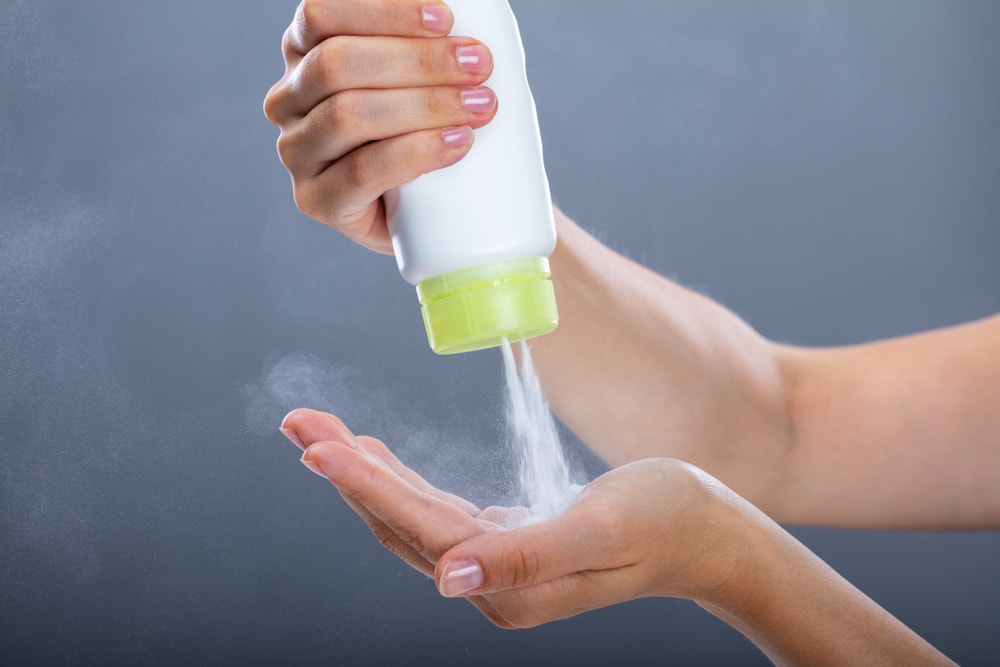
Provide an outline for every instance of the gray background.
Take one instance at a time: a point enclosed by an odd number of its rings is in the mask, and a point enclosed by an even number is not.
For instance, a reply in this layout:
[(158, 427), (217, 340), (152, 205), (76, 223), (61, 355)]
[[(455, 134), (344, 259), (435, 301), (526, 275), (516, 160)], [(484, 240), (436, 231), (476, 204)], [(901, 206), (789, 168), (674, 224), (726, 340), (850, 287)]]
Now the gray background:
[[(279, 41), (295, 3), (176, 0), (172, 2), (0, 0), (0, 663), (20, 664), (541, 664), (560, 656), (568, 664), (756, 664), (765, 662), (749, 642), (693, 605), (678, 600), (641, 600), (523, 633), (495, 630), (464, 602), (440, 599), (431, 584), (386, 553), (334, 493), (296, 462), (297, 451), (275, 432), (283, 412), (299, 403), (334, 409), (357, 430), (383, 437), (430, 478), (485, 503), (509, 493), (509, 458), (502, 447), (499, 354), (437, 358), (427, 350), (414, 295), (389, 258), (373, 256), (297, 213), (260, 102), (280, 73)], [(722, 301), (771, 338), (811, 345), (846, 344), (956, 323), (1000, 311), (1000, 3), (985, 1), (767, 2), (516, 0), (556, 202), (611, 246)], [(795, 534), (880, 603), (953, 657), (967, 664), (995, 664), (1000, 652), (1000, 534), (893, 533), (795, 529)], [(571, 442), (584, 466), (597, 467)]]

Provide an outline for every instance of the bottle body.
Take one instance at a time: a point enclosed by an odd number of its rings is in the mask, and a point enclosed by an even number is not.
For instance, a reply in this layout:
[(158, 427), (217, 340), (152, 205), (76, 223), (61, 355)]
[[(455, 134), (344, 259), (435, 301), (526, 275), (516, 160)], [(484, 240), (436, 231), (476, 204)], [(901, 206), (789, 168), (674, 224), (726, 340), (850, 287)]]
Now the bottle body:
[(526, 78), (523, 52), (516, 22), (506, 0), (450, 0), (455, 22), (452, 34), (475, 37), (490, 47), (495, 67), (487, 83), (500, 99), (496, 115), (490, 123), (476, 131), (474, 148), (457, 164), (425, 175), (385, 195), (387, 216), (400, 274), (417, 287), (429, 340), (435, 352), (448, 353), (498, 346), (503, 337), (518, 340), (554, 330), (557, 320), (547, 261), (557, 242), (548, 183), (545, 173), (535, 107)]

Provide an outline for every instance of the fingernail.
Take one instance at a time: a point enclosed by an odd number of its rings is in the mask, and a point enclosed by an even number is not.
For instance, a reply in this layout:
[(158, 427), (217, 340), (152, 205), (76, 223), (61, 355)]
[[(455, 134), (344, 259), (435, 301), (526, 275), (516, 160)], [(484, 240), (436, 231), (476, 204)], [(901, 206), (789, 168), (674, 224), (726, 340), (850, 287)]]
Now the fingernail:
[(467, 73), (472, 74), (482, 74), (488, 72), (490, 68), (490, 56), (488, 50), (482, 46), (476, 45), (470, 45), (457, 48), (457, 58), (460, 68)]
[(329, 479), (325, 473), (319, 465), (312, 460), (308, 459), (303, 456), (300, 460), (306, 467), (316, 474), (324, 478), (325, 479)]
[(445, 143), (452, 147), (462, 147), (472, 143), (473, 137), (471, 128), (464, 126), (445, 128), (442, 132), (442, 136)]
[(466, 110), (475, 113), (486, 113), (492, 110), (495, 105), (496, 100), (495, 96), (490, 89), (482, 87), (464, 89), (460, 94), (462, 103)]
[(305, 450), (306, 447), (303, 441), (299, 438), (297, 434), (294, 430), (280, 427), (279, 432), (285, 436), (289, 440), (299, 448)]
[(429, 31), (446, 34), (450, 28), (451, 20), (451, 15), (449, 9), (442, 5), (425, 5), (422, 11), (422, 17), (424, 28)]
[(463, 559), (452, 563), (447, 566), (442, 577), (440, 588), (440, 593), (446, 597), (457, 597), (481, 587), (483, 582), (483, 573), (478, 563), (470, 559)]
[(294, 412), (295, 413), (298, 409), (290, 411), (283, 419), (279, 427), (279, 431), (294, 444), (299, 448), (304, 450), (307, 447), (294, 430), (286, 426), (286, 423)]

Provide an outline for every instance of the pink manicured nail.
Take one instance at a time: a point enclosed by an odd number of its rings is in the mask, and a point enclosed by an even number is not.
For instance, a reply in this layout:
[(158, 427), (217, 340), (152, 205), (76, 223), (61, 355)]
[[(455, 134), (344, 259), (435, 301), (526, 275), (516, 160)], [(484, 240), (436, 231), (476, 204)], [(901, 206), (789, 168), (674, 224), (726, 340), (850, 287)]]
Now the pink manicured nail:
[(424, 28), (432, 32), (436, 32), (444, 34), (450, 29), (451, 21), (451, 14), (447, 7), (440, 5), (425, 5), (422, 11), (422, 17)]
[(442, 132), (442, 136), (445, 143), (452, 147), (462, 147), (471, 143), (473, 139), (472, 131), (469, 127), (464, 126), (446, 128)]
[(328, 480), (328, 478), (321, 468), (312, 460), (308, 459), (303, 456), (300, 460), (306, 467), (316, 474)]
[(490, 56), (488, 51), (483, 47), (478, 45), (462, 46), (457, 49), (457, 57), (458, 63), (462, 70), (471, 74), (482, 74), (488, 72), (490, 68)]
[(475, 113), (486, 113), (492, 110), (495, 105), (496, 99), (493, 93), (488, 88), (478, 87), (463, 90), (460, 95), (463, 106), (469, 111)]
[(476, 561), (469, 559), (463, 559), (450, 564), (445, 569), (440, 586), (440, 593), (446, 597), (457, 597), (479, 588), (483, 582), (483, 574), (480, 566)]

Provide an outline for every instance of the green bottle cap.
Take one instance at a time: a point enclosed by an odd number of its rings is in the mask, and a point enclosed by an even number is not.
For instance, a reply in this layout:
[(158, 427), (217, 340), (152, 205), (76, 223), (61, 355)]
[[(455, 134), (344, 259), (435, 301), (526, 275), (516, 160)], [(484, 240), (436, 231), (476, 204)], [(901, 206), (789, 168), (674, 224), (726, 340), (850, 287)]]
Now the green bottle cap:
[(543, 256), (490, 263), (449, 273), (422, 281), (416, 286), (429, 343), (435, 354), (451, 354), (500, 346), (503, 337), (513, 341), (534, 337), (554, 330), (559, 322), (548, 260)]

